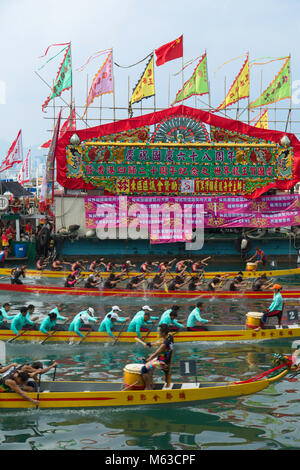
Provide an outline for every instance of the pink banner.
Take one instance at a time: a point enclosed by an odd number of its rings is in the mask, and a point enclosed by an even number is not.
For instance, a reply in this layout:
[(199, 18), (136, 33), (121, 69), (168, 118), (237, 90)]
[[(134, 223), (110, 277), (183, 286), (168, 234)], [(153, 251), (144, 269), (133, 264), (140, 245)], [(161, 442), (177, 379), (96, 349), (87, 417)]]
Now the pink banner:
[(243, 227), (261, 228), (291, 226), (300, 225), (300, 204), (299, 195), (281, 194), (283, 195), (265, 196), (252, 201), (245, 198), (233, 196), (229, 197), (224, 196), (200, 197), (158, 197), (97, 196), (85, 197), (86, 227), (96, 229), (107, 227), (126, 231), (137, 227), (147, 233), (152, 243), (163, 243), (179, 241), (191, 241), (192, 230), (200, 228)]

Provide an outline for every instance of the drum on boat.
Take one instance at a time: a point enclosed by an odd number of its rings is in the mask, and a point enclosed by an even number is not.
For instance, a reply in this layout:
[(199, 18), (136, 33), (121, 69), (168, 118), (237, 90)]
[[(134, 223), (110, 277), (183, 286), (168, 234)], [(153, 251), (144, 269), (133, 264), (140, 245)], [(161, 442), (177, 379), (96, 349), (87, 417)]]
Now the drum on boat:
[(248, 262), (247, 261), (246, 267), (246, 271), (255, 271), (256, 269), (256, 263)]
[(246, 316), (246, 326), (249, 328), (256, 328), (260, 326), (261, 319), (263, 315), (263, 313), (261, 312), (248, 312)]
[(125, 387), (130, 387), (131, 390), (142, 390), (146, 387), (145, 386), (141, 373), (142, 364), (138, 364), (132, 363), (134, 364), (127, 364), (123, 370), (124, 374), (123, 378)]

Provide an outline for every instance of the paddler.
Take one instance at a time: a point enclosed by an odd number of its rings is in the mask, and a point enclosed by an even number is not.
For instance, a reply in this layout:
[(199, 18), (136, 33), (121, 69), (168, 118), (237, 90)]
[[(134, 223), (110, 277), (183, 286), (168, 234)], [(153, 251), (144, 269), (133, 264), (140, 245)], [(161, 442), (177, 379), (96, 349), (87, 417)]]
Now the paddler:
[[(134, 320), (140, 316), (145, 314), (145, 312), (152, 312), (153, 310), (150, 306), (146, 305), (145, 305), (136, 313), (132, 319), (133, 320)], [(160, 318), (157, 316), (150, 316), (150, 320), (157, 320)]]
[(89, 266), (89, 272), (96, 272), (97, 270), (98, 267), (99, 269), (101, 265), (102, 265), (106, 266), (104, 262), (104, 258), (99, 259), (93, 260)]
[(12, 269), (10, 274), (11, 276), (11, 284), (16, 284), (20, 285), (23, 284), (20, 278), (21, 277), (25, 278), (26, 276), (26, 267), (27, 266), (23, 265), (20, 267), (14, 268)]
[(18, 330), (23, 330), (24, 326), (28, 325), (32, 326), (36, 324), (29, 317), (27, 307), (23, 307), (20, 309), (20, 313), (16, 315), (13, 319), (11, 323), (11, 329), (16, 335), (20, 334)]
[(145, 365), (141, 367), (141, 372), (145, 385), (145, 389), (149, 390), (153, 388), (153, 371), (158, 367), (164, 371), (166, 384), (168, 385), (168, 378), (170, 374), (171, 361), (173, 353), (173, 344), (174, 342), (172, 334), (170, 334), (168, 325), (162, 323), (159, 327), (158, 331), (159, 335), (162, 340), (162, 343), (155, 352), (148, 357)]
[(186, 285), (190, 280), (189, 278), (185, 279), (183, 275), (183, 274), (179, 275), (176, 275), (175, 277), (170, 283), (168, 287), (168, 289), (172, 291), (176, 291), (180, 289)]
[(156, 274), (153, 278), (148, 281), (148, 289), (152, 290), (159, 289), (165, 282), (165, 274), (161, 274)]
[(83, 337), (85, 336), (80, 332), (80, 328), (89, 324), (89, 321), (96, 322), (97, 318), (88, 314), (91, 313), (93, 316), (94, 309), (90, 307), (89, 309), (78, 313), (74, 318), (69, 327), (68, 331), (74, 331), (78, 336)]
[(49, 315), (53, 313), (55, 313), (57, 317), (57, 320), (62, 320), (64, 321), (68, 318), (63, 316), (59, 313), (61, 313), (63, 309), (63, 305), (59, 305), (55, 307), (49, 312)]
[(188, 267), (189, 264), (193, 262), (193, 260), (189, 259), (185, 259), (187, 260), (181, 260), (177, 262), (175, 268), (175, 272), (179, 275), (184, 273)]
[(158, 270), (160, 274), (164, 274), (172, 268), (173, 263), (175, 263), (177, 259), (176, 258), (168, 262), (163, 262), (159, 263), (158, 268)]
[(144, 283), (145, 279), (144, 278), (144, 274), (140, 274), (142, 275), (134, 276), (132, 277), (127, 284), (126, 289), (128, 289), (132, 290), (137, 289), (140, 285)]
[(211, 323), (211, 321), (203, 318), (201, 316), (201, 309), (203, 305), (203, 303), (202, 302), (198, 302), (195, 307), (189, 315), (187, 321), (187, 330), (194, 331), (205, 330), (205, 327), (197, 327), (195, 326), (197, 322), (203, 323), (208, 324), (206, 323)]
[(2, 308), (0, 310), (0, 322), (1, 328), (6, 328), (7, 326), (7, 321), (13, 320), (16, 315), (8, 315), (11, 306), (8, 302), (4, 303)]
[(48, 258), (46, 258), (44, 256), (40, 257), (37, 261), (37, 263), (36, 267), (38, 271), (40, 271), (44, 269), (46, 269), (46, 268), (48, 264)]
[(101, 284), (102, 280), (102, 279), (99, 273), (94, 273), (96, 274), (91, 274), (87, 277), (84, 288), (95, 288), (99, 286)]
[(192, 276), (190, 280), (189, 279), (188, 290), (191, 291), (196, 291), (198, 287), (202, 286), (203, 282), (202, 276)]
[(267, 281), (267, 277), (266, 274), (262, 274), (261, 276), (255, 279), (252, 285), (252, 290), (255, 291), (263, 291), (270, 288), (273, 283), (273, 279)]
[(136, 267), (136, 265), (131, 263), (130, 259), (129, 261), (128, 259), (126, 262), (121, 265), (122, 272), (126, 273), (127, 274), (129, 273), (130, 269)]
[(33, 399), (23, 390), (26, 386), (31, 376), (26, 372), (18, 371), (14, 370), (8, 374), (4, 377), (0, 379), (0, 393), (7, 392), (15, 392), (24, 399), (34, 404), (34, 405), (38, 405), (38, 400)]
[(271, 305), (265, 310), (263, 315), (261, 319), (260, 326), (254, 330), (257, 331), (264, 327), (265, 324), (268, 318), (271, 317), (276, 316), (278, 319), (278, 326), (281, 326), (281, 322), (283, 310), (283, 300), (280, 291), (283, 287), (279, 284), (275, 284), (270, 288), (275, 291), (274, 292), (273, 299)]
[(264, 270), (266, 270), (267, 263), (267, 259), (263, 251), (263, 250), (258, 247), (256, 247), (256, 251), (254, 255), (246, 261), (249, 262), (253, 261), (256, 259), (255, 263), (256, 265), (256, 270), (258, 269), (258, 265), (261, 264), (263, 265)]
[(215, 291), (218, 286), (222, 280), (226, 279), (228, 276), (229, 275), (225, 274), (221, 276), (222, 275), (217, 274), (208, 284), (208, 289), (211, 291)]
[(89, 261), (87, 260), (78, 260), (73, 263), (71, 267), (71, 271), (80, 271), (85, 270), (85, 265), (84, 267), (83, 263), (87, 263)]
[(153, 323), (154, 322), (150, 319), (150, 315), (148, 311), (145, 311), (139, 315), (136, 314), (134, 318), (132, 319), (130, 323), (127, 331), (130, 332), (135, 332), (140, 339), (142, 339), (141, 334), (141, 329), (146, 329), (144, 328), (149, 326), (148, 325)]
[[(179, 306), (176, 305), (171, 308), (166, 310), (162, 315), (159, 321), (158, 327), (159, 326), (163, 324), (167, 324), (169, 328), (176, 329), (176, 330), (184, 328), (184, 325), (183, 325), (176, 320), (178, 309), (179, 311)], [(176, 328), (171, 328), (173, 327), (175, 327)]]
[(57, 319), (57, 315), (54, 313), (49, 313), (49, 314), (42, 322), (40, 326), (39, 331), (45, 334), (49, 337), (52, 335), (48, 332), (55, 328)]
[(208, 266), (208, 262), (207, 264), (206, 261), (212, 258), (210, 256), (206, 258), (199, 261), (194, 262), (192, 265), (192, 272), (194, 273), (203, 272), (204, 268), (204, 266)]
[(123, 274), (121, 274), (117, 275), (112, 273), (108, 276), (110, 277), (105, 281), (104, 286), (105, 289), (113, 289), (117, 284), (123, 280)]
[(111, 330), (115, 325), (115, 323), (119, 322), (120, 323), (125, 323), (128, 319), (129, 321), (129, 317), (119, 317), (118, 312), (122, 310), (117, 306), (113, 306), (111, 311), (107, 314), (105, 316), (99, 327), (98, 331), (101, 332), (106, 332), (110, 337), (114, 338), (114, 336)]
[(72, 273), (68, 275), (64, 285), (64, 287), (71, 288), (75, 287), (77, 283), (79, 283), (82, 279), (81, 275), (79, 270), (75, 271), (72, 272)]

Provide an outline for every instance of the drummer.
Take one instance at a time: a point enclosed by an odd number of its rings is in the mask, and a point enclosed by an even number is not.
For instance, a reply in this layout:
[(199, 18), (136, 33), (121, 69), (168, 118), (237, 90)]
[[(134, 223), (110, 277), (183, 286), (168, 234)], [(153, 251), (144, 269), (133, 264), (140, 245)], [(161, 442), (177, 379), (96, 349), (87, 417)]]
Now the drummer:
[(258, 269), (258, 265), (261, 264), (263, 265), (264, 270), (266, 270), (267, 260), (267, 259), (263, 251), (258, 247), (256, 247), (256, 251), (254, 255), (252, 257), (247, 260), (247, 262), (251, 262), (253, 261), (256, 266), (256, 270)]
[(173, 344), (174, 342), (172, 334), (170, 334), (168, 325), (163, 324), (159, 326), (158, 334), (162, 340), (162, 344), (158, 347), (154, 353), (149, 356), (146, 363), (141, 369), (141, 374), (145, 384), (145, 389), (149, 390), (153, 388), (153, 371), (158, 367), (164, 371), (165, 375), (165, 380), (168, 387), (169, 383), (171, 363), (173, 352)]
[(254, 330), (257, 331), (264, 327), (265, 324), (268, 318), (271, 317), (276, 316), (278, 319), (278, 326), (281, 326), (281, 322), (283, 310), (283, 300), (280, 291), (283, 287), (279, 284), (275, 284), (270, 288), (274, 291), (273, 300), (270, 306), (265, 310), (263, 315), (261, 319), (260, 326)]

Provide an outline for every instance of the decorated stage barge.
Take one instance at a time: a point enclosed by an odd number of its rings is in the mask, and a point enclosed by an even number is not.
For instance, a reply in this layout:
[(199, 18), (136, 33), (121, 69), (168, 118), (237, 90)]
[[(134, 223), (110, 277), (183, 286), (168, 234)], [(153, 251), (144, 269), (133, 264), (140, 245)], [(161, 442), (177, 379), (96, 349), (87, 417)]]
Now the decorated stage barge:
[[(56, 197), (55, 202), (57, 225), (57, 248), (59, 253), (66, 255), (155, 255), (179, 254), (186, 250), (193, 255), (201, 254), (240, 255), (242, 238), (247, 238), (249, 251), (256, 246), (256, 241), (250, 238), (259, 237), (258, 242), (267, 254), (298, 254), (297, 228), (300, 224), (299, 194), (289, 194), (300, 178), (299, 142), (295, 135), (274, 130), (262, 129), (200, 110), (181, 105), (173, 108), (74, 132), (68, 131), (58, 141), (56, 149), (57, 182), (65, 188), (64, 197)], [(203, 205), (203, 222), (205, 230), (205, 244), (199, 250), (191, 241), (200, 222), (198, 208)], [(169, 204), (170, 225), (162, 224), (154, 207), (165, 208)], [(65, 237), (62, 228), (74, 224), (79, 226), (76, 240)], [(232, 233), (227, 244), (224, 231), (231, 229)], [(133, 240), (129, 230), (136, 227), (138, 233)], [(277, 232), (287, 226), (287, 233)], [(183, 230), (187, 223), (190, 230)]]

